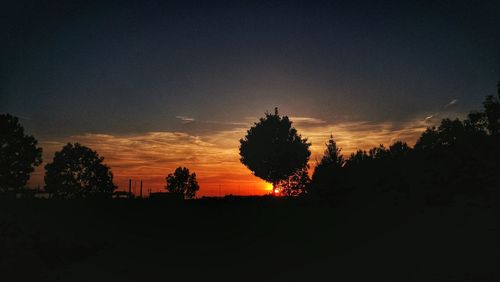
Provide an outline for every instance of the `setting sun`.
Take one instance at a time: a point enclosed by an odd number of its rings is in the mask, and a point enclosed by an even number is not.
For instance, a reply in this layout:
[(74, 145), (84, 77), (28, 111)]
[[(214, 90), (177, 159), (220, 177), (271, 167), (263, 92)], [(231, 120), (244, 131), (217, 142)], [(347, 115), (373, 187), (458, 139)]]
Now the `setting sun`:
[(273, 184), (271, 183), (266, 182), (265, 185), (265, 191), (272, 191), (273, 189)]
[(500, 281), (500, 269), (494, 262), (500, 252), (500, 42), (500, 0), (382, 1), (313, 1), (307, 0), (285, 1), (190, 1), (182, 0), (60, 1), (2, 0), (0, 20), (0, 127), (0, 281), (158, 281), (262, 280), (287, 281), (364, 281), (379, 277), (387, 281)]

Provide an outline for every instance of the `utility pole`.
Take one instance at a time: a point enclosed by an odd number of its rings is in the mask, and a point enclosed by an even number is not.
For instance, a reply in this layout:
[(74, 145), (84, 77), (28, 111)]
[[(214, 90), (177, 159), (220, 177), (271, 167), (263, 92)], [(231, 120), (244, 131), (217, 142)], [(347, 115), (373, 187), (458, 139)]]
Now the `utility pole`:
[(133, 180), (129, 179), (129, 183), (128, 190), (129, 196), (128, 194), (129, 198), (131, 198), (131, 194), (132, 196), (131, 191), (131, 185), (132, 181)]
[(141, 179), (140, 184), (140, 197), (142, 200), (143, 194), (143, 182)]

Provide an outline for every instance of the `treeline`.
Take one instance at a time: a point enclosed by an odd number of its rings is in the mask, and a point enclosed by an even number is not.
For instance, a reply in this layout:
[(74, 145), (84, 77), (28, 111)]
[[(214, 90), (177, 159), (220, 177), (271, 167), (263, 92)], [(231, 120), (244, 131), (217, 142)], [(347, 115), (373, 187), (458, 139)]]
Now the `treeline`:
[(408, 146), (405, 142), (398, 141), (388, 147), (381, 145), (367, 151), (360, 150), (345, 159), (332, 137), (326, 145), (325, 154), (315, 169), (307, 192), (328, 199), (341, 201), (350, 195), (372, 195), (376, 193), (390, 193), (397, 197), (410, 198), (422, 198), (435, 201), (447, 201), (460, 194), (470, 196), (478, 195), (487, 196), (497, 192), (500, 186), (500, 85), (499, 83), (498, 97), (488, 96), (483, 104), (483, 110), (471, 112), (465, 120), (453, 119), (443, 119), (439, 126), (429, 128), (422, 134), (413, 147)]
[[(341, 201), (350, 197), (367, 197), (382, 193), (390, 193), (396, 197), (417, 199), (448, 200), (458, 194), (469, 195), (487, 195), (498, 192), (500, 185), (500, 82), (498, 88), (498, 97), (487, 96), (483, 104), (483, 110), (471, 112), (465, 120), (443, 119), (438, 127), (430, 127), (422, 134), (413, 147), (401, 141), (396, 142), (388, 147), (381, 145), (366, 151), (361, 149), (347, 157), (343, 156), (333, 137), (327, 142), (324, 156), (314, 169), (311, 179), (308, 174), (310, 151), (310, 143), (298, 133), (287, 116), (280, 116), (276, 107), (274, 114), (268, 113), (251, 127), (244, 138), (240, 140), (240, 161), (257, 176), (273, 184), (273, 193), (289, 196), (308, 196), (333, 201)], [(69, 143), (56, 153), (52, 162), (45, 165), (44, 190), (54, 198), (110, 198), (118, 187), (113, 182), (113, 173), (96, 151), (76, 143)], [(24, 191), (31, 172), (42, 162), (42, 151), (34, 137), (25, 133), (17, 118), (8, 114), (0, 114), (0, 194), (14, 194)], [(194, 198), (199, 188), (195, 173), (190, 173), (187, 168), (180, 167), (166, 177), (166, 190), (181, 195), (186, 198)]]
[[(48, 193), (51, 198), (65, 199), (100, 198), (111, 198), (118, 187), (113, 182), (113, 174), (109, 166), (104, 163), (104, 158), (95, 151), (78, 143), (67, 143), (61, 150), (56, 152), (52, 161), (45, 165), (44, 186), (44, 192)], [(38, 165), (42, 164), (42, 148), (37, 145), (37, 141), (33, 136), (25, 134), (18, 118), (8, 114), (0, 114), (0, 195), (15, 197), (19, 195), (26, 197), (31, 195), (32, 190), (25, 187), (30, 175)], [(190, 173), (189, 169), (179, 166), (175, 171), (166, 176), (166, 190), (172, 193), (181, 195), (186, 198), (193, 198), (199, 189), (195, 173)]]

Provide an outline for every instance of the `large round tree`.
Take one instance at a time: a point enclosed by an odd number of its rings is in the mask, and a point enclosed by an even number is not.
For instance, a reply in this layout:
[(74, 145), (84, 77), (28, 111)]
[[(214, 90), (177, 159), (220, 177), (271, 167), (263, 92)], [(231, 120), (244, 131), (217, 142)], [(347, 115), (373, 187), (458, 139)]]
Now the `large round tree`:
[(69, 143), (60, 151), (56, 152), (52, 163), (47, 164), (45, 167), (46, 172), (45, 177), (45, 188), (53, 197), (60, 198), (67, 198), (71, 199), (76, 198), (105, 197), (110, 197), (113, 191), (117, 188), (113, 183), (113, 175), (108, 166), (103, 163), (104, 158), (99, 156), (96, 152), (87, 147), (83, 146), (78, 143), (73, 144)]
[(311, 153), (309, 149), (310, 143), (308, 143), (306, 138), (302, 138), (298, 133), (287, 116), (280, 116), (276, 107), (274, 115), (268, 113), (249, 129), (246, 136), (240, 140), (240, 161), (247, 167), (257, 176), (264, 180), (273, 184), (273, 194), (275, 189), (279, 182), (287, 179), (298, 171), (306, 167)]
[(33, 136), (24, 134), (24, 129), (20, 124), (18, 118), (8, 114), (0, 114), (0, 192), (10, 192), (19, 190), (25, 186), (34, 167), (40, 165), (42, 158), (42, 149), (37, 146), (37, 141)]

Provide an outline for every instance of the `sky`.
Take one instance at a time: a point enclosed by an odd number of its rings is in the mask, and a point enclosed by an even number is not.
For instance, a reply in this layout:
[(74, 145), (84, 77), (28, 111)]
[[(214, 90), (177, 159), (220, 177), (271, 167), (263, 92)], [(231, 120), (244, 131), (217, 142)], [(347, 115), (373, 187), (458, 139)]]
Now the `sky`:
[[(165, 187), (165, 176), (179, 166), (185, 166), (196, 173), (201, 187), (199, 195), (254, 194), (268, 193), (269, 185), (257, 178), (239, 162), (238, 145), (249, 127), (268, 111), (278, 107), (280, 114), (289, 116), (300, 133), (312, 142), (311, 168), (320, 157), (331, 133), (345, 154), (402, 139), (412, 145), (425, 128), (436, 124), (444, 117), (464, 117), (470, 110), (479, 109), (485, 96), (496, 92), (496, 84), (500, 77), (500, 1), (452, 1), (75, 1), (9, 1), (0, 12), (2, 42), (0, 49), (0, 112), (17, 115), (27, 132), (35, 136), (44, 150), (44, 164), (51, 161), (54, 153), (68, 142), (79, 142), (97, 151), (114, 172), (116, 185), (125, 190), (129, 179), (144, 179), (145, 190), (160, 191)], [(32, 175), (30, 186), (43, 186), (43, 164)]]

